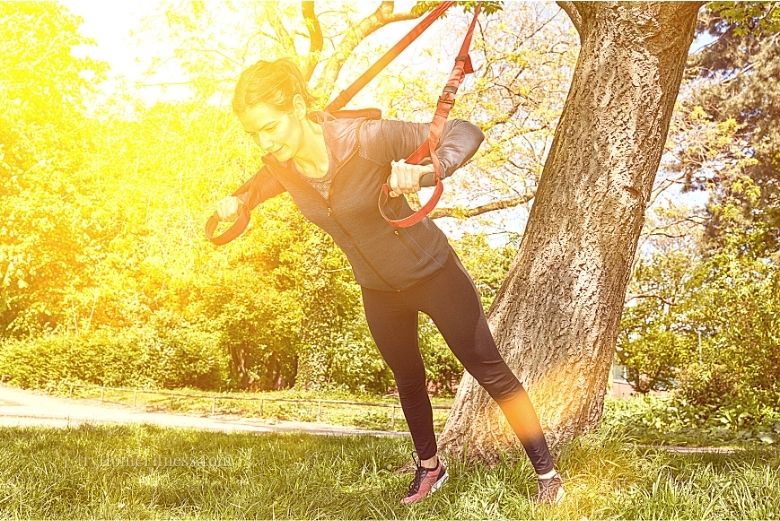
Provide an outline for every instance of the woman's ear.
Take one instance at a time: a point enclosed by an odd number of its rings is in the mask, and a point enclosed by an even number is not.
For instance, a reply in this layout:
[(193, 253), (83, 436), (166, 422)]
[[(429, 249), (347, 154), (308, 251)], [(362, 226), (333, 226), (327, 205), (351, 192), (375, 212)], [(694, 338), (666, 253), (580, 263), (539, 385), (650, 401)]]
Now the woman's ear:
[(294, 94), (292, 101), (294, 113), (297, 119), (301, 120), (305, 119), (308, 111), (305, 100), (299, 93)]

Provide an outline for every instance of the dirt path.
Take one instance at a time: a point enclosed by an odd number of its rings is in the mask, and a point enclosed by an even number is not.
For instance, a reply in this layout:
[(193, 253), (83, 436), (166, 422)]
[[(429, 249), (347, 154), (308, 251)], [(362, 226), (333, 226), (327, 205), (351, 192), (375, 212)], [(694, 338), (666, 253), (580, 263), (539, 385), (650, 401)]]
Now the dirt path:
[[(288, 421), (223, 415), (191, 415), (141, 411), (127, 406), (86, 399), (71, 399), (52, 396), (40, 391), (26, 390), (13, 387), (0, 383), (0, 427), (15, 427), (42, 426), (63, 428), (83, 424), (149, 424), (166, 427), (188, 428), (226, 432), (301, 432), (324, 435), (362, 435), (408, 437), (410, 433), (370, 430), (321, 423)], [(637, 444), (639, 448), (657, 449), (683, 454), (697, 453), (730, 454), (741, 450), (727, 447), (700, 447), (652, 445)]]
[(697, 447), (685, 446), (663, 445), (657, 445), (637, 444), (637, 448), (642, 448), (658, 450), (664, 450), (668, 452), (672, 452), (682, 454), (732, 454), (742, 450), (741, 448), (723, 447)]
[(102, 403), (96, 400), (71, 399), (52, 396), (40, 391), (25, 390), (0, 383), (0, 427), (12, 426), (17, 427), (35, 426), (68, 427), (87, 423), (94, 424), (151, 424), (159, 426), (230, 432), (304, 432), (312, 434), (335, 435), (408, 436), (408, 433), (369, 430), (319, 423), (287, 421), (219, 415), (213, 416), (199, 416), (158, 412), (145, 412), (124, 405)]

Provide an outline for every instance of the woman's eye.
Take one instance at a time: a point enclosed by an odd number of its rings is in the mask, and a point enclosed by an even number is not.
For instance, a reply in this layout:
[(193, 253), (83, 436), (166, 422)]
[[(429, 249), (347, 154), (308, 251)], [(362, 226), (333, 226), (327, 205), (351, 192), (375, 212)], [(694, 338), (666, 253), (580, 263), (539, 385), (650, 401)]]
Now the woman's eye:
[(251, 132), (247, 132), (248, 135), (252, 137), (258, 136), (262, 134), (267, 134), (271, 133), (275, 131), (277, 127), (277, 125), (276, 125), (269, 127), (265, 127), (265, 128), (259, 131)]

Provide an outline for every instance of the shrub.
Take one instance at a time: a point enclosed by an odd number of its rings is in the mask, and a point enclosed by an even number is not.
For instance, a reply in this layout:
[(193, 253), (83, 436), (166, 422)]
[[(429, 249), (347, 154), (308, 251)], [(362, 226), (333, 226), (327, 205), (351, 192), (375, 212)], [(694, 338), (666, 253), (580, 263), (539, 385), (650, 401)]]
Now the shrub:
[(66, 333), (52, 334), (31, 339), (7, 341), (0, 346), (0, 380), (25, 388), (42, 388), (65, 381), (80, 382), (99, 385), (141, 387), (181, 387), (188, 386), (204, 389), (218, 389), (227, 376), (227, 359), (219, 350), (214, 334), (186, 328), (171, 329), (160, 332), (148, 327), (97, 330), (83, 336)]
[(732, 400), (737, 390), (738, 380), (732, 369), (720, 364), (709, 364), (693, 363), (682, 369), (679, 374), (679, 385), (675, 392), (693, 406), (707, 407), (722, 405)]

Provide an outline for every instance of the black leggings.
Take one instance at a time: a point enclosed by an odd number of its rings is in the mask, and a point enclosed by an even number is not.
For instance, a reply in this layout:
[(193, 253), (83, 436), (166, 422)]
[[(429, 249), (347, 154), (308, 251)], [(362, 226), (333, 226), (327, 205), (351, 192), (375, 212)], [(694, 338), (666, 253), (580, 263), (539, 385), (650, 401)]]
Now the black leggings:
[(437, 451), (431, 404), (427, 391), (424, 366), (418, 344), (418, 310), (426, 313), (434, 322), (452, 351), (467, 370), (499, 405), (525, 449), (536, 472), (543, 475), (553, 469), (553, 462), (537, 416), (525, 390), (498, 352), (484, 313), (476, 287), (455, 253), (451, 251), (450, 257), (444, 267), (429, 279), (400, 292), (384, 291), (362, 288), (363, 302), (368, 324), (373, 337), (383, 357), (393, 372), (396, 381), (402, 407), (419, 459), (433, 458)]

